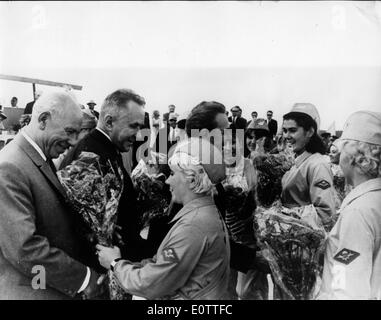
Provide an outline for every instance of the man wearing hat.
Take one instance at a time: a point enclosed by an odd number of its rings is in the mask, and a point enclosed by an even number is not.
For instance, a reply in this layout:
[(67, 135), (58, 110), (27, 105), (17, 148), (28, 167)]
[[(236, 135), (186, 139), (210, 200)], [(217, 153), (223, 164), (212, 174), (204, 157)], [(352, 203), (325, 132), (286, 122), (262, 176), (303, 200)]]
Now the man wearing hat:
[(344, 199), (340, 209), (340, 215), (328, 238), (324, 261), (323, 280), (319, 299), (381, 299), (381, 112), (360, 111), (351, 115), (345, 124), (341, 139), (335, 142), (341, 151), (340, 160), (340, 165), (347, 180), (354, 188)]
[(99, 113), (95, 110), (94, 109), (94, 108), (96, 104), (94, 101), (95, 100), (90, 100), (87, 104), (91, 113), (98, 119), (99, 119)]
[(231, 109), (232, 115), (232, 116), (228, 118), (229, 122), (231, 123), (230, 128), (231, 129), (246, 129), (247, 124), (247, 120), (241, 116), (242, 112), (242, 110), (239, 106), (235, 106)]

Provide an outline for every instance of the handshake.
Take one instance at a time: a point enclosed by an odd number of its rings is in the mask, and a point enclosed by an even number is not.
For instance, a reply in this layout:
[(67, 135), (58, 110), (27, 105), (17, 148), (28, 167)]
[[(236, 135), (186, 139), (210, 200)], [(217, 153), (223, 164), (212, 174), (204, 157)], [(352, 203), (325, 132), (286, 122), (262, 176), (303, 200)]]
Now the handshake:
[[(100, 274), (94, 271), (91, 271), (89, 282), (87, 286), (80, 294), (83, 300), (98, 300), (108, 299), (109, 297), (108, 286), (109, 288), (109, 278), (107, 274)], [(121, 257), (120, 249), (116, 246), (111, 248), (102, 246), (103, 245), (96, 245), (98, 259), (100, 263), (104, 268), (109, 269), (112, 261)]]
[(89, 282), (86, 288), (81, 292), (79, 294), (82, 300), (108, 300), (108, 287), (107, 274), (100, 274), (94, 271), (91, 271), (90, 278)]

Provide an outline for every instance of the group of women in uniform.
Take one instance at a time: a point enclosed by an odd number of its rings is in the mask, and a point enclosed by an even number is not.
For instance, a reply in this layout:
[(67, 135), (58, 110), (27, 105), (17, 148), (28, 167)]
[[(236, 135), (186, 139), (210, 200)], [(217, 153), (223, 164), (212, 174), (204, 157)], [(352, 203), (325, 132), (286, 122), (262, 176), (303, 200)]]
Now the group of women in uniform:
[[(225, 150), (211, 144), (202, 138), (186, 138), (173, 153), (168, 162), (173, 174), (167, 181), (172, 191), (173, 201), (183, 206), (172, 221), (172, 227), (152, 259), (138, 263), (122, 260), (118, 247), (110, 248), (98, 246), (100, 263), (106, 268), (112, 268), (121, 285), (130, 293), (150, 299), (156, 298), (177, 299), (226, 299), (230, 277), (230, 248), (228, 238), (237, 223), (229, 224), (229, 217), (222, 217), (213, 200), (217, 184), (230, 177), (239, 176), (245, 181), (247, 188), (255, 190), (255, 169), (250, 161), (259, 154), (269, 152), (273, 148), (284, 149), (286, 144), (295, 153), (295, 163), (282, 179), (282, 206), (291, 207), (313, 204), (328, 234), (324, 264), (323, 281), (319, 299), (349, 298), (381, 299), (381, 113), (363, 111), (353, 114), (346, 123), (341, 139), (336, 144), (340, 165), (347, 182), (354, 187), (341, 204), (339, 219), (334, 226), (332, 217), (336, 215), (337, 202), (331, 168), (325, 157), (325, 147), (318, 133), (320, 122), (319, 113), (314, 105), (307, 103), (296, 103), (283, 118), (283, 133), (278, 145), (274, 145), (266, 133), (268, 129), (265, 122), (251, 123), (245, 134), (245, 152), (242, 157), (224, 167), (204, 162), (198, 154), (189, 150), (201, 140), (205, 150), (205, 144), (222, 159)], [(266, 276), (257, 272), (238, 273), (237, 293), (240, 299), (267, 299)], [(219, 129), (228, 128), (222, 111), (215, 120), (222, 124)], [(252, 223), (251, 219), (246, 219), (245, 223)], [(215, 175), (219, 175), (220, 179), (215, 179)]]

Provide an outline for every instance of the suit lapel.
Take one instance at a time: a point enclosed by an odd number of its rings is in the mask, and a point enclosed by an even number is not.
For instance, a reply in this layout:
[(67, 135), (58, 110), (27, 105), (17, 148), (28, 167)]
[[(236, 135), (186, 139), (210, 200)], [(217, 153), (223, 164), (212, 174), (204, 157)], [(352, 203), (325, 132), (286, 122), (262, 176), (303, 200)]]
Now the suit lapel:
[(67, 196), (65, 191), (59, 181), (57, 177), (53, 172), (49, 165), (39, 154), (27, 140), (26, 140), (20, 133), (15, 139), (21, 148), (25, 153), (39, 169), (45, 177), (51, 184), (58, 193), (66, 200)]

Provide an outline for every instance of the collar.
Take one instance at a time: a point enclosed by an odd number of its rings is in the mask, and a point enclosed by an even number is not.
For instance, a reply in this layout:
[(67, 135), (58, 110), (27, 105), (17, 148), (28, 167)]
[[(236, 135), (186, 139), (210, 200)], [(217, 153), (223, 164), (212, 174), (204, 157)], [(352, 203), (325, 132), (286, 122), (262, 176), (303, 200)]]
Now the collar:
[(298, 168), (305, 160), (309, 158), (312, 154), (306, 151), (303, 152), (303, 153), (295, 158), (295, 166)]
[(199, 208), (207, 206), (215, 205), (213, 198), (210, 196), (203, 196), (205, 197), (198, 198), (191, 201), (186, 204), (175, 216), (169, 223), (171, 223), (177, 220), (178, 220), (188, 213)]
[(102, 133), (105, 137), (106, 136), (109, 141), (111, 141), (111, 139), (107, 133), (106, 133), (101, 129), (97, 127), (95, 129)]
[(353, 189), (351, 191), (343, 201), (340, 210), (341, 211), (353, 201), (358, 198), (367, 193), (372, 191), (381, 190), (381, 179), (380, 177), (378, 178), (374, 178), (362, 183)]
[(38, 153), (43, 159), (45, 162), (47, 159), (47, 158), (41, 149), (33, 139), (29, 136), (27, 134), (24, 129), (20, 131), (24, 137)]

